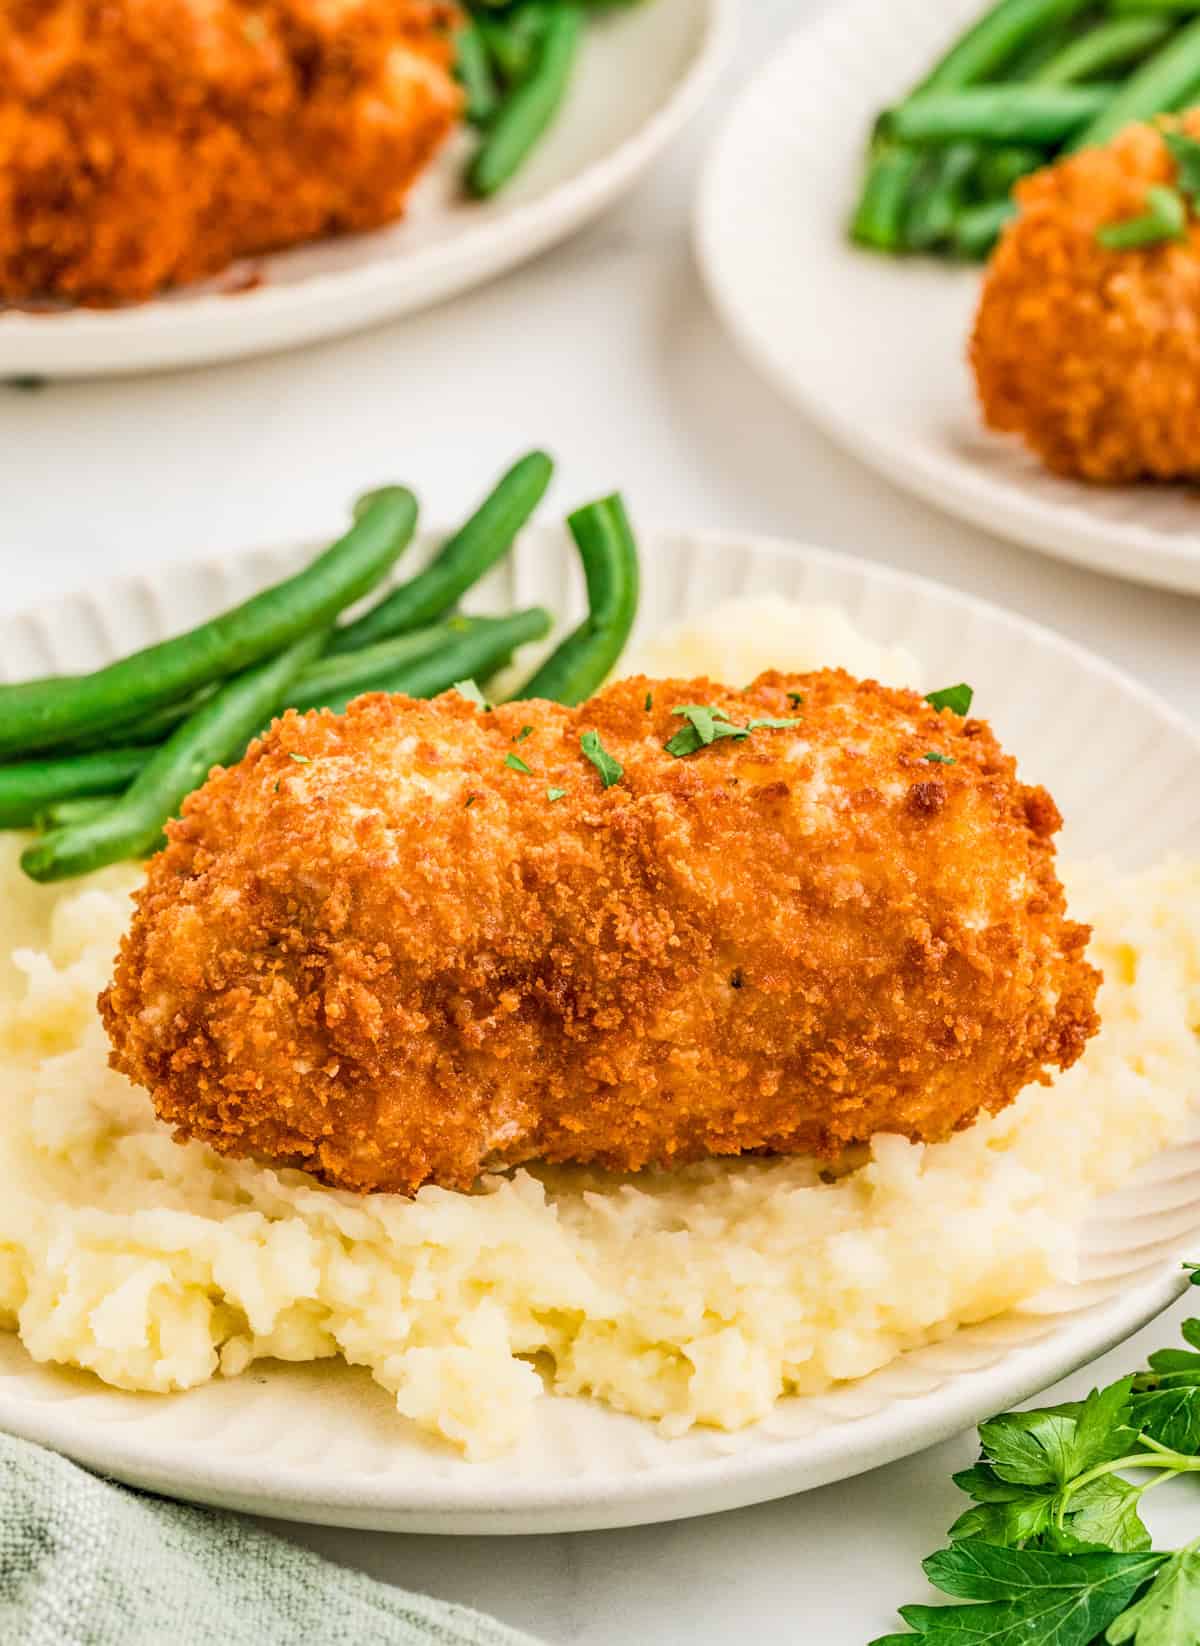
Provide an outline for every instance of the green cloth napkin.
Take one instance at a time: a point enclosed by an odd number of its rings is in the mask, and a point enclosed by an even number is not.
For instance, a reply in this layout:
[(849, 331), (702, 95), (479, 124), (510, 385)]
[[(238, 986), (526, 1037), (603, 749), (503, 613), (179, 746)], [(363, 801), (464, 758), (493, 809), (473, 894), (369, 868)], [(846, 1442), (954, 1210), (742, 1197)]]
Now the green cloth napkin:
[(6, 1646), (535, 1646), (528, 1636), (464, 1608), (407, 1593), (335, 1565), (224, 1512), (189, 1507), (108, 1484), (50, 1451), (0, 1434), (0, 1641)]

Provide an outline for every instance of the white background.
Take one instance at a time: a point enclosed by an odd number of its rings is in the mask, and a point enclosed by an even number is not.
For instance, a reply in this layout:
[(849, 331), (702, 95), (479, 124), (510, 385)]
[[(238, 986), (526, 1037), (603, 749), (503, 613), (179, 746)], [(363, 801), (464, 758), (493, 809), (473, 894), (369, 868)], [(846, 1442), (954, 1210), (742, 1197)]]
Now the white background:
[[(564, 507), (620, 485), (639, 521), (680, 525), (725, 525), (812, 540), (930, 575), (1033, 615), (1124, 665), (1194, 717), (1200, 717), (1200, 603), (1075, 571), (960, 526), (911, 501), (841, 455), (746, 369), (718, 328), (689, 255), (689, 213), (699, 166), (723, 108), (720, 94), (638, 194), (582, 237), (480, 293), (359, 338), (243, 365), (105, 384), (0, 391), (0, 606), (16, 609), (47, 593), (156, 562), (334, 531), (352, 495), (384, 479), (412, 480), (431, 522), (455, 520), (518, 451), (539, 442), (560, 459), (553, 503)], [(288, 1527), (289, 1535), (382, 1578), (484, 1608), (558, 1646), (708, 1646), (749, 1639), (762, 1646), (860, 1646), (896, 1624), (894, 1606), (926, 1597), (918, 1565), (961, 1506), (948, 1476), (972, 1456), (968, 1435), (905, 1463), (817, 1493), (716, 1518), (624, 1532), (511, 1540), (409, 1538)], [(786, 34), (821, 9), (811, 0), (745, 0), (741, 48), (729, 85), (741, 82)], [(1200, 1499), (1181, 1485), (1157, 1496), (1156, 1524), (1165, 1538), (1200, 1533)], [(1067, 1388), (1117, 1374), (1174, 1333), (1170, 1316)]]

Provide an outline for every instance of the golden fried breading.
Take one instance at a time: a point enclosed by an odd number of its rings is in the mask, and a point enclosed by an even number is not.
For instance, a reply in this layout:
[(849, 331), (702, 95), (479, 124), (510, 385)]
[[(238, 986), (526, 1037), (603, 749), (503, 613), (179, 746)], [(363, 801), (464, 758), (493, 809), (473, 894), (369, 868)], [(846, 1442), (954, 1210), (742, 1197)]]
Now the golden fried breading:
[(450, 72), (455, 11), (445, 0), (9, 0), (0, 10), (0, 302), (55, 298), (95, 305), (142, 300), (169, 286), (214, 274), (238, 257), (264, 253), (322, 235), (374, 228), (400, 215), (411, 186), (455, 122), (462, 98)]
[[(1200, 222), (1191, 217), (1185, 239), (1134, 250), (1108, 250), (1095, 239), (1099, 227), (1144, 213), (1148, 186), (1175, 181), (1176, 166), (1155, 126), (1132, 126), (1107, 147), (1083, 150), (1019, 184), (1020, 215), (1006, 231), (988, 269), (971, 345), (971, 359), (986, 421), (993, 429), (1020, 434), (1052, 471), (1099, 483), (1200, 476)], [(1200, 111), (1182, 122), (1189, 134), (1200, 135)]]
[[(1094, 1029), (1097, 974), (1082, 957), (1089, 930), (1066, 919), (1051, 838), (1061, 821), (1046, 791), (1021, 785), (986, 723), (935, 711), (918, 696), (831, 671), (793, 678), (767, 673), (742, 693), (706, 681), (622, 681), (575, 710), (543, 702), (509, 704), (485, 714), (455, 692), (428, 703), (381, 695), (360, 698), (345, 715), (288, 713), (236, 768), (216, 772), (189, 801), (149, 873), (102, 1008), (117, 1068), (149, 1089), (161, 1118), (222, 1152), (299, 1165), (346, 1189), (413, 1191), (428, 1181), (463, 1190), (486, 1164), (584, 1160), (623, 1170), (751, 1150), (830, 1153), (882, 1130), (938, 1140), (1077, 1058)], [(715, 704), (738, 724), (765, 717), (793, 721), (674, 758), (663, 746), (686, 726), (674, 708)], [(607, 790), (580, 741), (590, 731), (625, 770)]]

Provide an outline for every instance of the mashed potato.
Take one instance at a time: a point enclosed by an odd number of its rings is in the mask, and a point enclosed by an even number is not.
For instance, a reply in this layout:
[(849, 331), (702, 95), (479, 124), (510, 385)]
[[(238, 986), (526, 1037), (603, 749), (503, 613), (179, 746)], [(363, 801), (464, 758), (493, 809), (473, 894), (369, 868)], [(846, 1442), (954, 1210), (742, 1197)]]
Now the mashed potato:
[[(1076, 1226), (1093, 1198), (1192, 1127), (1190, 1100), (1200, 1088), (1200, 865), (1171, 864), (1123, 880), (1097, 872), (1074, 878), (1075, 909), (1096, 923), (1095, 956), (1104, 969), (1103, 1031), (1077, 1066), (1050, 1088), (1033, 1088), (1005, 1113), (933, 1148), (885, 1136), (834, 1175), (803, 1159), (728, 1161), (620, 1180), (585, 1170), (517, 1171), (489, 1179), (473, 1197), (427, 1188), (414, 1200), (329, 1191), (302, 1174), (221, 1159), (199, 1144), (176, 1145), (155, 1119), (147, 1096), (110, 1071), (94, 998), (104, 983), (139, 871), (124, 867), (55, 889), (33, 887), (18, 871), (18, 841), (0, 839), (0, 891), (9, 914), (0, 977), (0, 1323), (15, 1329), (34, 1358), (87, 1368), (120, 1388), (169, 1392), (243, 1370), (259, 1357), (305, 1360), (338, 1355), (369, 1368), (407, 1418), (480, 1458), (513, 1445), (546, 1390), (591, 1396), (680, 1432), (696, 1422), (734, 1428), (762, 1417), (780, 1396), (866, 1375), (909, 1347), (1000, 1311), (1074, 1271)], [(660, 670), (750, 678), (762, 665), (811, 666), (828, 659), (895, 680), (912, 671), (912, 660), (871, 647), (838, 618), (742, 602), (647, 648), (644, 657)]]

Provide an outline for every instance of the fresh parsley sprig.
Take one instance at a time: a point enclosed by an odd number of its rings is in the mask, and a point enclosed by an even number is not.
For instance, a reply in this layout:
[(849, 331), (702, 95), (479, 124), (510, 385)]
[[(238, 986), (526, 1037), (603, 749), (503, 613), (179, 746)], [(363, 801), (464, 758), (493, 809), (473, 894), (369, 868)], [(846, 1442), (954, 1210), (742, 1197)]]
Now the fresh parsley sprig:
[(755, 731), (761, 729), (783, 729), (800, 723), (796, 717), (763, 717), (749, 720), (745, 725), (737, 724), (722, 710), (712, 705), (687, 704), (673, 709), (671, 713), (689, 722), (666, 743), (664, 750), (676, 758), (685, 758), (721, 739), (745, 740)]
[(1182, 1326), (1188, 1349), (1165, 1349), (1149, 1357), (1148, 1370), (1119, 1380), (1079, 1402), (1000, 1415), (979, 1426), (980, 1459), (953, 1479), (973, 1502), (949, 1529), (950, 1546), (923, 1562), (929, 1582), (958, 1605), (902, 1607), (901, 1615), (913, 1633), (884, 1635), (874, 1646), (983, 1646), (1196, 1646), (1200, 1639), (1200, 1539), (1173, 1553), (1155, 1552), (1138, 1508), (1145, 1492), (1167, 1480), (1200, 1471), (1200, 1319)]

